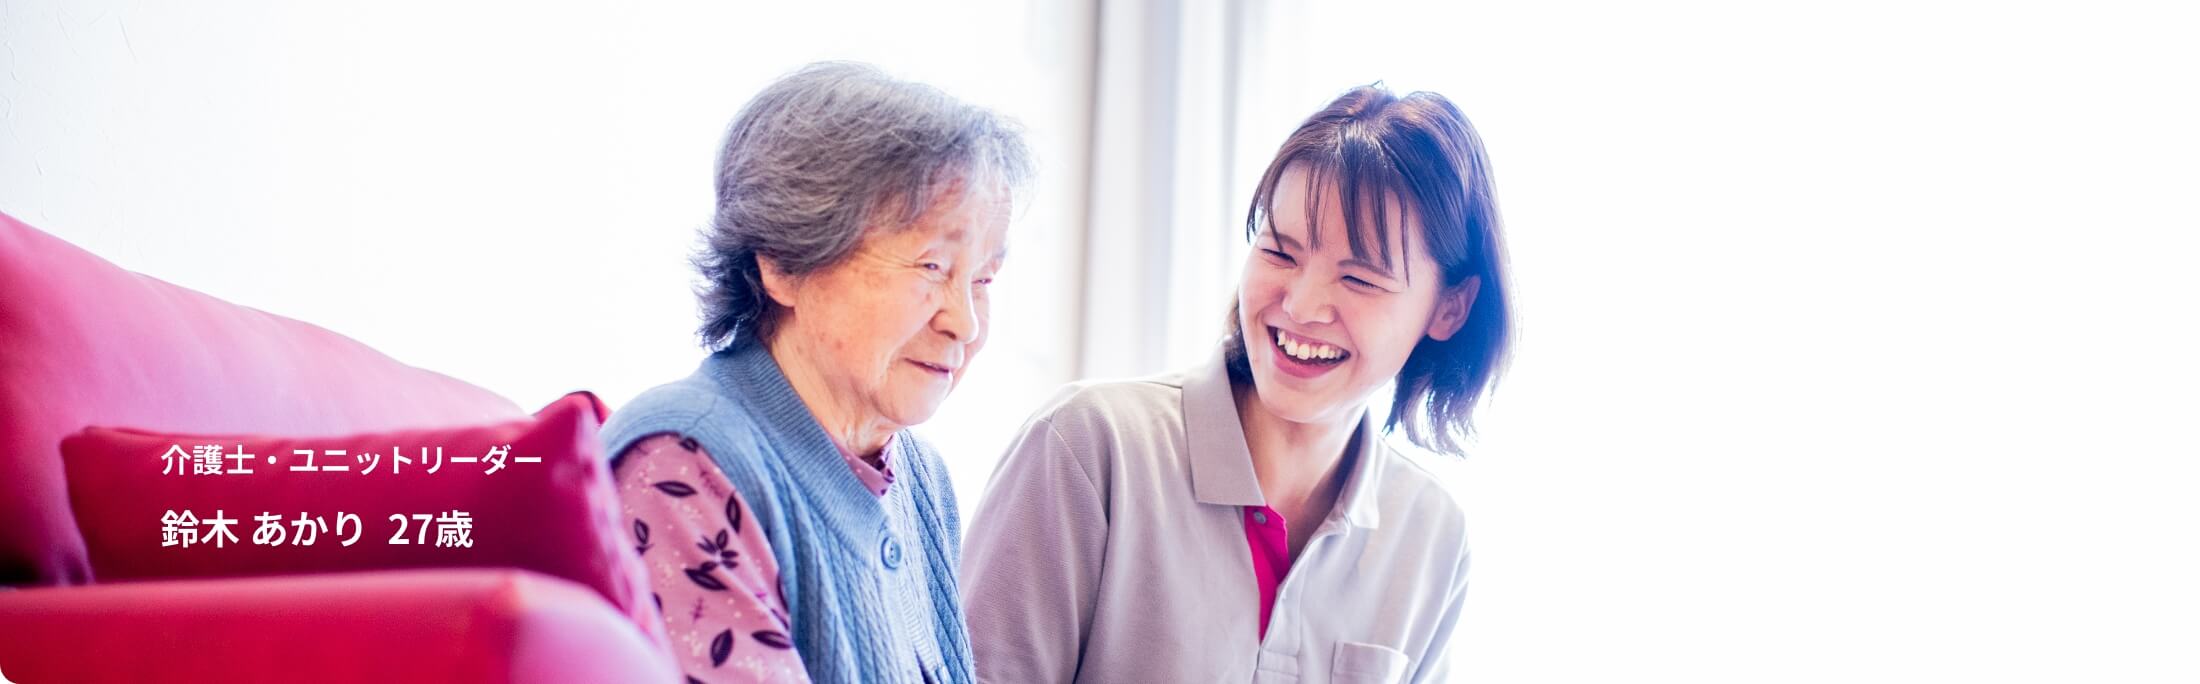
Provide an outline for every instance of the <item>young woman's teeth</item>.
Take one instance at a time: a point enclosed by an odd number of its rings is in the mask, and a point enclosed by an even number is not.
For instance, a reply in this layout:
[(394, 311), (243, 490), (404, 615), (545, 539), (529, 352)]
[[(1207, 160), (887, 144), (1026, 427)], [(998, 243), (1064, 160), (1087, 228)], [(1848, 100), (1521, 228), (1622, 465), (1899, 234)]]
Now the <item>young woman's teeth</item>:
[(1281, 329), (1277, 330), (1276, 343), (1285, 353), (1295, 358), (1308, 361), (1319, 360), (1334, 360), (1343, 357), (1343, 351), (1330, 345), (1318, 343), (1301, 343), (1289, 337)]

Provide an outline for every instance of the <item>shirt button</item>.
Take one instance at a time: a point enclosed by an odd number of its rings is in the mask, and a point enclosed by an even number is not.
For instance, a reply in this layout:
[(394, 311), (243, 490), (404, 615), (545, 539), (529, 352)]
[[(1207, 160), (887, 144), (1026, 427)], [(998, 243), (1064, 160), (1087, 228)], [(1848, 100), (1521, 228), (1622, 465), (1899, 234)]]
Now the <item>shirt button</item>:
[(889, 536), (882, 541), (881, 559), (886, 568), (890, 570), (898, 569), (903, 563), (903, 548), (893, 537)]
[(1268, 521), (1268, 518), (1264, 511), (1256, 511), (1251, 515), (1256, 525), (1266, 525)]

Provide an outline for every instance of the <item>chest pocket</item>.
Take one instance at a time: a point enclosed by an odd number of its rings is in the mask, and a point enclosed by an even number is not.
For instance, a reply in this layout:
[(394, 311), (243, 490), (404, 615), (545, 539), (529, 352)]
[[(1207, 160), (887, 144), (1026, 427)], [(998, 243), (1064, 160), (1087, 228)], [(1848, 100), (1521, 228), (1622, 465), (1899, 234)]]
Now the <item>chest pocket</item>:
[(1339, 642), (1336, 647), (1330, 680), (1338, 684), (1394, 684), (1404, 680), (1412, 660), (1401, 651), (1383, 645), (1348, 642)]

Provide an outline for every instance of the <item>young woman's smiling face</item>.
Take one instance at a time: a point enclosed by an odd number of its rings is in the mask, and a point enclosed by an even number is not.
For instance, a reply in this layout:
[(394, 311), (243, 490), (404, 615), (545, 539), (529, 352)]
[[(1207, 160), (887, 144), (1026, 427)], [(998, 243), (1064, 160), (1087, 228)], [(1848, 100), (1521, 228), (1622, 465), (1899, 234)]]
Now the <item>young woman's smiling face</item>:
[[(1239, 321), (1256, 393), (1262, 408), (1282, 419), (1304, 423), (1355, 420), (1371, 394), (1395, 378), (1422, 338), (1447, 339), (1462, 326), (1478, 283), (1472, 279), (1447, 291), (1439, 267), (1420, 245), (1422, 226), (1395, 197), (1385, 202), (1389, 263), (1384, 265), (1372, 240), (1366, 258), (1354, 256), (1338, 187), (1330, 181), (1309, 186), (1309, 170), (1300, 164), (1285, 169), (1274, 188), (1268, 224), (1255, 236), (1239, 289)], [(1310, 207), (1319, 209), (1316, 226), (1308, 225)], [(1371, 214), (1357, 223), (1372, 225)]]

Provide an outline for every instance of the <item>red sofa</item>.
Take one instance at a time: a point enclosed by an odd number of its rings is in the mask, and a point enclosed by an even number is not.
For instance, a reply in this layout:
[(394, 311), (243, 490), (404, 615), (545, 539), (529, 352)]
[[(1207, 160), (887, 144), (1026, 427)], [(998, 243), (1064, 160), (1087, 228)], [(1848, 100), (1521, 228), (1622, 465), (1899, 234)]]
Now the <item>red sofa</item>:
[[(157, 538), (159, 522), (133, 510), (123, 531), (106, 512), (122, 496), (83, 485), (92, 473), (127, 482), (146, 462), (73, 452), (65, 468), (61, 443), (88, 444), (136, 432), (317, 437), (486, 425), (515, 434), (539, 421), (498, 395), (449, 377), (401, 364), (359, 343), (312, 325), (228, 303), (120, 267), (0, 213), (0, 549), (0, 678), (10, 681), (677, 681), (631, 540), (619, 538), (614, 494), (592, 441), (603, 410), (565, 408), (555, 433), (576, 448), (554, 480), (514, 478), (512, 488), (452, 488), (455, 497), (545, 497), (592, 516), (556, 518), (563, 544), (588, 557), (544, 559), (540, 548), (401, 555), (405, 548), (353, 551), (364, 569), (345, 569), (341, 556), (323, 552), (305, 573), (281, 565), (167, 564), (162, 553), (220, 552), (161, 550), (157, 541), (100, 555), (85, 540)], [(223, 483), (233, 493), (299, 483), (261, 476)], [(73, 493), (67, 472), (80, 474)]]

